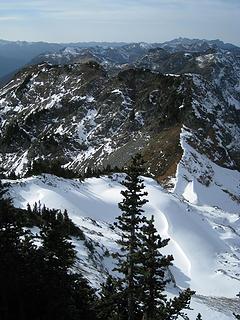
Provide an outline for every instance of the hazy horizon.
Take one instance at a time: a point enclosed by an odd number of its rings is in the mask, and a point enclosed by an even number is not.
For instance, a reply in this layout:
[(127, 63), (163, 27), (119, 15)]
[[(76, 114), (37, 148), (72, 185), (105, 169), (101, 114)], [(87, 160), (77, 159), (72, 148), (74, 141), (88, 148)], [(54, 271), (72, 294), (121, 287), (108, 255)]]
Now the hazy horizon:
[(68, 44), (87, 43), (85, 44), (94, 43), (107, 43), (112, 44), (110, 43), (117, 44), (122, 44), (141, 43), (145, 43), (149, 44), (160, 43), (166, 42), (179, 39), (182, 38), (182, 39), (197, 40), (201, 40), (212, 41), (219, 40), (225, 42), (223, 43), (228, 43), (232, 44), (236, 46), (240, 46), (240, 44), (238, 44), (231, 42), (225, 41), (221, 39), (210, 39), (192, 38), (188, 38), (183, 36), (183, 37), (174, 38), (165, 40), (165, 41), (152, 42), (142, 41), (104, 41), (106, 40), (98, 41), (91, 40), (87, 41), (74, 41), (66, 42), (62, 41), (58, 42), (53, 42), (41, 40), (35, 40), (35, 41), (20, 39), (14, 39), (12, 40), (0, 38), (0, 41), (13, 42), (20, 42), (35, 43), (39, 43), (58, 44)]
[(225, 42), (240, 45), (238, 31), (240, 27), (240, 0), (203, 0), (199, 1), (195, 0), (103, 0), (99, 1), (95, 0), (22, 0), (0, 0), (0, 39), (16, 41), (63, 43), (86, 42), (145, 42), (149, 43), (162, 42), (180, 37), (204, 39), (219, 39)]

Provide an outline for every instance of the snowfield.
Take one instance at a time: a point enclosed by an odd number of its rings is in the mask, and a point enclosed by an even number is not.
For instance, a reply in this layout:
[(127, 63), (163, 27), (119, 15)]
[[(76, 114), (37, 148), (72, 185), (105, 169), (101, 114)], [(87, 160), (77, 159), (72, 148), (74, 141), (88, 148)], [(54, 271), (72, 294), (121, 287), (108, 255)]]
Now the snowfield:
[[(167, 192), (151, 178), (144, 178), (149, 201), (145, 206), (145, 212), (147, 216), (154, 215), (156, 227), (160, 235), (164, 238), (171, 238), (169, 245), (165, 248), (164, 253), (174, 255), (174, 265), (170, 271), (173, 277), (173, 282), (177, 285), (168, 287), (170, 292), (189, 287), (196, 291), (197, 295), (192, 304), (194, 311), (190, 311), (191, 319), (195, 319), (197, 312), (201, 312), (204, 319), (234, 319), (232, 313), (236, 308), (236, 295), (239, 291), (240, 285), (239, 277), (240, 263), (240, 223), (239, 214), (234, 210), (230, 212), (224, 211), (219, 200), (218, 207), (211, 206), (207, 203), (193, 201), (191, 195), (186, 199), (178, 193), (171, 193)], [(87, 237), (94, 247), (94, 252), (89, 251), (84, 241), (73, 239), (79, 258), (79, 266), (94, 286), (98, 286), (107, 271), (111, 272), (114, 262), (107, 252), (114, 252), (119, 249), (115, 241), (119, 235), (110, 225), (120, 213), (118, 202), (122, 201), (120, 192), (123, 188), (120, 182), (124, 176), (120, 174), (115, 174), (111, 177), (91, 178), (81, 182), (77, 180), (71, 180), (60, 178), (50, 175), (45, 175), (12, 181), (9, 192), (15, 206), (25, 208), (29, 202), (30, 206), (36, 202), (40, 202), (50, 208), (67, 209), (72, 220), (81, 227)], [(216, 297), (217, 304), (213, 300), (206, 304), (206, 297)], [(188, 195), (192, 194), (188, 185), (184, 190)], [(210, 312), (209, 306), (215, 309)], [(222, 204), (225, 205), (225, 197)], [(223, 300), (226, 304), (220, 304)]]

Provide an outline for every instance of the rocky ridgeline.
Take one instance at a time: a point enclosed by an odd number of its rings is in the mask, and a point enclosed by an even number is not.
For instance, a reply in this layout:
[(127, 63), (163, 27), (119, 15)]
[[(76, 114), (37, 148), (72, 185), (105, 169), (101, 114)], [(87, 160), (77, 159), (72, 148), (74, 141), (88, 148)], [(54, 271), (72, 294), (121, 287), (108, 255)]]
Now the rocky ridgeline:
[[(18, 174), (24, 174), (30, 162), (39, 158), (51, 160), (58, 159), (67, 167), (83, 173), (87, 167), (103, 168), (107, 165), (121, 167), (128, 163), (131, 156), (141, 149), (147, 162), (149, 172), (160, 180), (166, 180), (175, 175), (177, 166), (183, 154), (180, 135), (182, 131), (188, 132), (184, 139), (199, 153), (204, 155), (220, 166), (239, 170), (240, 166), (239, 152), (240, 124), (240, 81), (239, 74), (240, 66), (239, 51), (233, 46), (216, 42), (190, 44), (182, 38), (182, 46), (177, 42), (164, 44), (162, 48), (141, 44), (134, 44), (117, 48), (77, 49), (65, 49), (60, 52), (44, 56), (48, 62), (30, 66), (20, 71), (0, 92), (0, 158), (2, 166), (8, 172), (14, 171)], [(196, 52), (202, 47), (207, 51)]]

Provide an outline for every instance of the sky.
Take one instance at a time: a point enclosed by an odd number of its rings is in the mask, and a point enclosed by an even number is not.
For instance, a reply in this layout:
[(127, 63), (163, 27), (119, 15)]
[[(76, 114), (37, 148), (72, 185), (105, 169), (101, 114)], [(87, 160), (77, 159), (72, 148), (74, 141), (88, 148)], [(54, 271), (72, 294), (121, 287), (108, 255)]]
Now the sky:
[(0, 39), (11, 40), (62, 42), (100, 41), (149, 42), (161, 42), (179, 37), (218, 39), (240, 45), (240, 0), (0, 0)]

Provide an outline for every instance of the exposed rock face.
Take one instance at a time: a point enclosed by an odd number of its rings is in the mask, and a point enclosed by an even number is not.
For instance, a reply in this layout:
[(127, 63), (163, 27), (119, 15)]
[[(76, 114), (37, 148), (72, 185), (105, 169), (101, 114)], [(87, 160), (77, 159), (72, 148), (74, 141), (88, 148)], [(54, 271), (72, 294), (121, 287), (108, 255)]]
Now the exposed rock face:
[[(24, 162), (41, 157), (53, 159), (61, 158), (63, 162), (69, 166), (81, 171), (88, 166), (100, 166), (108, 164), (122, 166), (128, 161), (132, 154), (143, 148), (150, 153), (149, 145), (160, 148), (161, 142), (164, 138), (163, 130), (181, 132), (175, 128), (181, 126), (185, 108), (179, 108), (187, 98), (189, 93), (183, 85), (186, 80), (180, 77), (165, 76), (147, 71), (131, 69), (121, 72), (115, 77), (109, 78), (107, 73), (96, 63), (89, 63), (66, 66), (50, 66), (45, 64), (31, 67), (19, 73), (13, 81), (7, 85), (1, 93), (1, 138), (0, 142), (3, 166), (8, 170), (24, 171)], [(157, 174), (165, 167), (162, 161), (160, 170), (155, 168), (156, 160), (154, 160), (150, 171)], [(173, 145), (178, 144), (176, 132)]]
[[(162, 181), (175, 175), (177, 165), (182, 157), (183, 153), (180, 136), (181, 131), (189, 132), (184, 139), (197, 152), (206, 156), (217, 165), (239, 170), (240, 166), (239, 151), (240, 130), (239, 126), (240, 100), (239, 74), (240, 66), (238, 53), (212, 47), (206, 52), (175, 52), (141, 46), (132, 45), (132, 57), (126, 59), (135, 60), (138, 50), (147, 54), (135, 63), (140, 67), (128, 66), (114, 74), (96, 61), (61, 65), (50, 65), (46, 63), (28, 67), (19, 72), (0, 92), (0, 154), (2, 166), (5, 170), (23, 174), (26, 170), (29, 162), (37, 158), (59, 159), (68, 167), (83, 173), (87, 167), (101, 168), (108, 164), (121, 167), (129, 161), (131, 155), (141, 150), (147, 162), (149, 172)], [(108, 55), (117, 53), (122, 57), (123, 47), (110, 49)], [(76, 49), (67, 52), (79, 58)]]

